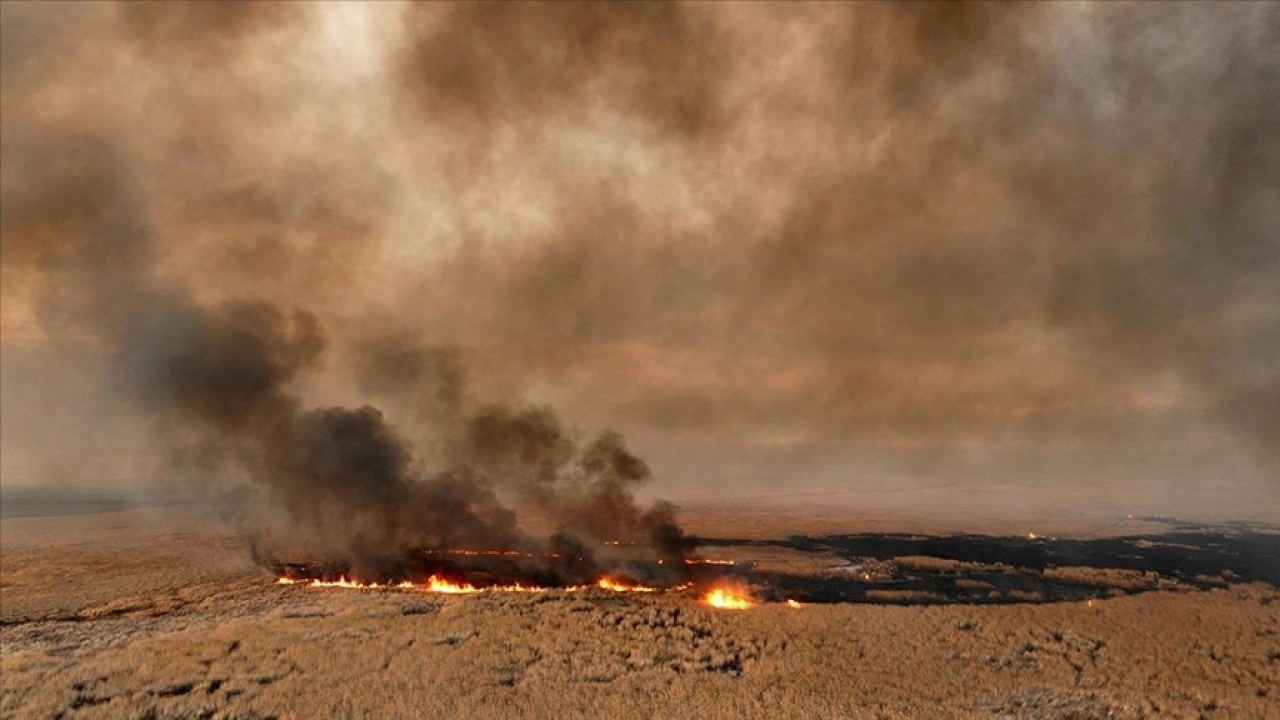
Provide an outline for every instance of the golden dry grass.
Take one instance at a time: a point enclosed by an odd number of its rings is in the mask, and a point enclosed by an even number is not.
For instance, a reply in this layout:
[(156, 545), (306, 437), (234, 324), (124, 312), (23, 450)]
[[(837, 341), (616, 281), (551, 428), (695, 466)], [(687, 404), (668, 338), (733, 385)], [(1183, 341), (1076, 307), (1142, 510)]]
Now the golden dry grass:
[[(1280, 594), (1267, 585), (1237, 585), (1209, 591), (1162, 591), (1085, 603), (978, 606), (768, 605), (741, 612), (715, 611), (686, 596), (636, 596), (598, 592), (444, 597), (418, 593), (330, 590), (278, 586), (247, 564), (236, 538), (194, 515), (147, 523), (120, 513), (50, 522), (48, 518), (5, 520), (2, 540), (3, 695), (0, 712), (5, 718), (701, 718), (1268, 718), (1280, 699)], [(787, 559), (777, 553), (760, 561), (778, 565)]]

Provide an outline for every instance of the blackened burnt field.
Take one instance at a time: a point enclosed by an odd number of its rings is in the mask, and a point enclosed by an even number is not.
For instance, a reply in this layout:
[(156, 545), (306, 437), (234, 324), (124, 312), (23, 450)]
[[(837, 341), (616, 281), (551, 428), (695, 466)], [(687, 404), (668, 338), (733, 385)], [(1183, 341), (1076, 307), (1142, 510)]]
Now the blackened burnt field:
[(1261, 582), (1280, 587), (1280, 527), (1257, 523), (1202, 524), (1170, 518), (1135, 518), (1167, 526), (1164, 532), (1086, 539), (1035, 536), (992, 536), (972, 534), (938, 536), (874, 533), (816, 537), (795, 536), (785, 540), (703, 539), (704, 547), (743, 552), (750, 548), (776, 548), (845, 561), (817, 574), (781, 571), (749, 571), (763, 598), (774, 600), (789, 598), (811, 603), (848, 602), (915, 603), (996, 603), (1074, 601), (1178, 587), (1203, 589), (1224, 586), (1232, 581)]

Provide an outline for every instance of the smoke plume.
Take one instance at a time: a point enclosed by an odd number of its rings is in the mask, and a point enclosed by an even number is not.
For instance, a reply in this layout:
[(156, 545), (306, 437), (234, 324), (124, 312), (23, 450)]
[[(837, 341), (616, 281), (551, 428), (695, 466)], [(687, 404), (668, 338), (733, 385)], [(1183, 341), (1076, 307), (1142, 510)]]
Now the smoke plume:
[[(418, 551), (546, 548), (575, 578), (595, 569), (590, 547), (569, 532), (579, 532), (592, 541), (654, 539), (659, 558), (680, 560), (693, 547), (674, 524), (669, 504), (641, 507), (631, 491), (650, 477), (648, 468), (613, 431), (578, 449), (549, 408), (514, 410), (498, 404), (471, 411), (464, 403), (464, 372), (454, 352), (399, 346), (392, 337), (373, 341), (360, 352), (359, 386), (372, 395), (422, 391), (421, 416), (437, 427), (451, 464), (431, 473), (415, 461), (410, 444), (375, 407), (308, 407), (293, 389), (301, 375), (320, 367), (331, 341), (319, 317), (300, 305), (260, 298), (202, 299), (190, 270), (169, 275), (170, 245), (188, 246), (187, 238), (170, 238), (140, 201), (143, 181), (113, 137), (26, 122), (5, 141), (5, 268), (34, 286), (38, 317), (51, 327), (83, 332), (100, 346), (120, 390), (153, 424), (169, 452), (216, 475), (228, 471), (246, 478), (249, 491), (225, 496), (230, 516), (247, 532), (255, 557), (274, 562), (266, 542), (276, 542), (373, 579), (402, 572), (405, 555)], [(203, 215), (199, 202), (209, 201), (211, 243), (222, 246), (221, 224), (250, 232), (309, 233), (312, 219), (347, 242), (362, 241), (366, 220), (332, 205), (330, 197), (295, 196), (288, 187), (250, 187), (179, 200), (181, 215)], [(261, 21), (258, 6), (220, 6), (209, 19), (205, 8), (118, 8), (139, 57), (184, 47), (197, 64), (229, 60), (231, 36), (249, 36)], [(325, 271), (297, 270), (311, 262), (307, 246), (270, 234), (246, 242), (252, 264), (283, 264), (284, 274), (303, 272), (305, 283), (324, 282)], [(544, 543), (525, 535), (496, 493), (501, 485), (519, 488), (562, 529)], [(225, 127), (181, 128), (179, 133), (231, 131)]]
[(590, 576), (615, 539), (647, 543), (665, 563), (691, 551), (672, 508), (649, 493), (733, 496), (732, 478), (762, 476), (769, 492), (857, 487), (861, 477), (891, 477), (893, 487), (991, 477), (1016, 498), (1238, 513), (1277, 506), (1280, 421), (1280, 180), (1280, 18), (1274, 5), (879, 5), (285, 5), (201, 4), (4, 4), (2, 50), (3, 458), (5, 481), (87, 473), (175, 478), (221, 495), (263, 557), (298, 545), (315, 556), (385, 575), (412, 548), (518, 548), (559, 578)]

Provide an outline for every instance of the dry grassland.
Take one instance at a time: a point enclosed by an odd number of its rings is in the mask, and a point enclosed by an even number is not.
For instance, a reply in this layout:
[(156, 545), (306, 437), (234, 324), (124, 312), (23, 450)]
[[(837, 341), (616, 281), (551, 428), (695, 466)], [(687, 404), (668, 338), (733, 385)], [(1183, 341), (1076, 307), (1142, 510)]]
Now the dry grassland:
[[(810, 605), (797, 610), (773, 603), (742, 612), (712, 610), (685, 596), (622, 595), (599, 592), (459, 596), (278, 586), (248, 563), (238, 540), (194, 511), (155, 518), (128, 511), (70, 518), (6, 518), (1, 539), (3, 662), (1, 713), (5, 718), (701, 718), (1253, 718), (1280, 717), (1280, 593), (1264, 584), (1149, 592), (1094, 602), (972, 606)], [(786, 565), (786, 553), (762, 552), (759, 567)]]

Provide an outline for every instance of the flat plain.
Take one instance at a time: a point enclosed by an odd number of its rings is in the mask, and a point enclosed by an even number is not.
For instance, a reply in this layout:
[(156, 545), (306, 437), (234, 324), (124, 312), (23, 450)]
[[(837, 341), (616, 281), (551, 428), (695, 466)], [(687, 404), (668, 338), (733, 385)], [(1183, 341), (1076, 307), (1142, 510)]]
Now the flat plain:
[[(689, 524), (708, 539), (703, 556), (736, 560), (760, 602), (746, 611), (721, 610), (704, 605), (696, 592), (649, 594), (591, 591), (451, 596), (410, 591), (283, 586), (249, 560), (242, 541), (200, 507), (102, 508), (97, 512), (5, 518), (0, 536), (0, 631), (4, 634), (1, 715), (6, 718), (570, 718), (1275, 718), (1280, 704), (1280, 591), (1248, 573), (1270, 576), (1274, 535), (1245, 531), (1262, 549), (1248, 567), (1211, 574), (1095, 567), (1116, 554), (1109, 545), (1003, 541), (921, 535), (853, 534), (822, 539), (790, 537), (799, 520), (776, 514), (736, 541), (733, 525), (692, 515)], [(1070, 567), (1036, 560), (1065, 549), (1086, 554), (1091, 566)], [(993, 562), (964, 554), (1011, 552), (1011, 562)], [(807, 601), (797, 609), (778, 601), (792, 594)], [(1192, 544), (1165, 558), (1198, 556)]]

